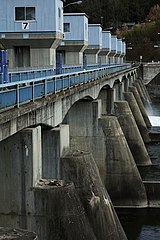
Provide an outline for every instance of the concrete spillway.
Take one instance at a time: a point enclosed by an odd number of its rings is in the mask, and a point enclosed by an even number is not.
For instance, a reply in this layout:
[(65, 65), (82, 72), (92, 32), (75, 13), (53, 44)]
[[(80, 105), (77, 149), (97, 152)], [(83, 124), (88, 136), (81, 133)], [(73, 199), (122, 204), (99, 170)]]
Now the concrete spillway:
[(141, 178), (135, 162), (121, 128), (117, 119), (115, 116), (102, 116), (101, 120), (102, 128), (104, 132), (106, 144), (106, 187), (111, 198), (113, 202), (114, 206), (125, 207), (147, 207), (147, 198), (145, 189)]
[(135, 161), (137, 165), (150, 165), (152, 164), (148, 153), (145, 146), (142, 138), (137, 126), (134, 118), (127, 101), (118, 101), (114, 102), (115, 115), (117, 116), (117, 117), (124, 134), (131, 151)]
[(92, 156), (89, 152), (82, 152), (72, 150), (74, 151), (67, 152), (61, 160), (62, 170), (62, 178), (74, 182), (76, 189), (85, 209), (87, 215), (90, 223), (93, 229), (95, 235), (98, 240), (110, 240), (114, 239), (119, 240), (126, 240), (126, 237), (116, 214), (109, 196), (101, 180), (98, 169), (94, 160)]

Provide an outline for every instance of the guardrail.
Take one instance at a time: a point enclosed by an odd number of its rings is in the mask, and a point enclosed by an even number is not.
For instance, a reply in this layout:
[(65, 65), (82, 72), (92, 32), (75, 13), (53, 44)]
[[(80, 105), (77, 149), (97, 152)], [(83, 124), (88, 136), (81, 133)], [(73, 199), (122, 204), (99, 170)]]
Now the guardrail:
[(131, 68), (131, 64), (122, 64), (124, 65), (106, 67), (102, 68), (82, 71), (66, 74), (55, 75), (33, 79), (28, 80), (9, 83), (0, 85), (0, 110), (5, 110), (8, 108), (17, 106), (18, 107), (22, 104), (27, 102), (34, 101), (39, 98), (46, 97), (51, 94), (53, 94), (66, 89), (71, 88), (76, 85), (89, 82), (94, 80), (116, 72), (121, 71), (125, 69)]
[[(27, 80), (44, 77), (56, 75), (58, 71), (57, 70), (59, 69), (55, 69), (51, 66), (47, 66), (45, 67), (41, 67), (29, 68), (31, 67), (25, 68), (20, 68), (9, 70), (8, 78), (8, 82), (14, 82)], [(95, 69), (100, 68), (100, 67), (99, 65), (95, 64), (91, 65), (87, 65), (85, 69), (83, 66), (63, 66), (63, 68), (61, 70), (61, 74), (70, 73), (87, 70)], [(117, 64), (110, 65), (108, 64), (103, 64), (101, 67), (102, 67), (111, 66), (109, 67), (118, 66)], [(0, 78), (4, 77), (0, 75)], [(1, 80), (0, 82), (2, 83), (3, 81)]]

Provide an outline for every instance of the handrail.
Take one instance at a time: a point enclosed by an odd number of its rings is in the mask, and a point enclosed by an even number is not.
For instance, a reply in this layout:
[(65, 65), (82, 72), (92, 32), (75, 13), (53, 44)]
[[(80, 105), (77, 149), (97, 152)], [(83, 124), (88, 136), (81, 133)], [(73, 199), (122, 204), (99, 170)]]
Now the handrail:
[(5, 110), (9, 108), (17, 106), (18, 108), (22, 104), (27, 102), (34, 101), (37, 99), (48, 96), (48, 95), (57, 93), (58, 92), (64, 90), (68, 88), (72, 88), (73, 86), (89, 82), (104, 77), (109, 74), (110, 74), (130, 68), (131, 68), (131, 64), (122, 64), (124, 65), (112, 66), (104, 67), (96, 69), (86, 70), (70, 73), (48, 76), (15, 82), (8, 83), (4, 84), (0, 84), (0, 110)]

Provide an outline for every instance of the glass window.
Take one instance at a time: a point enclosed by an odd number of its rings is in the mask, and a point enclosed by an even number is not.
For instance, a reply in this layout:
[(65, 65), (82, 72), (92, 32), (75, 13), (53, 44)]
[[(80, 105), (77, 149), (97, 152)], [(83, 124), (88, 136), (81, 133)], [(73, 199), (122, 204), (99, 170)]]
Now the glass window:
[(35, 20), (35, 7), (16, 7), (15, 10), (15, 19), (16, 21), (27, 20)]
[(18, 20), (25, 20), (25, 8), (23, 7), (16, 7), (15, 10), (15, 19)]
[(35, 8), (33, 7), (27, 7), (26, 10), (26, 20), (35, 20)]
[(70, 23), (64, 23), (64, 32), (70, 32)]

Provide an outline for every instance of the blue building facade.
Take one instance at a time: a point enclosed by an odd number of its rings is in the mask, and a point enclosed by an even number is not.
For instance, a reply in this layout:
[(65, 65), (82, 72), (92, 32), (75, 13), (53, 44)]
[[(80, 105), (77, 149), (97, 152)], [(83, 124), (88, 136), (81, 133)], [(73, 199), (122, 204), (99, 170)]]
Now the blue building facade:
[(11, 1), (9, 0), (0, 0), (0, 41), (4, 47), (8, 50), (9, 66), (10, 68), (19, 67), (39, 66), (50, 65), (56, 65), (55, 50), (61, 41), (63, 37), (63, 0), (22, 0), (24, 1), (18, 0)]

